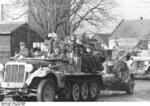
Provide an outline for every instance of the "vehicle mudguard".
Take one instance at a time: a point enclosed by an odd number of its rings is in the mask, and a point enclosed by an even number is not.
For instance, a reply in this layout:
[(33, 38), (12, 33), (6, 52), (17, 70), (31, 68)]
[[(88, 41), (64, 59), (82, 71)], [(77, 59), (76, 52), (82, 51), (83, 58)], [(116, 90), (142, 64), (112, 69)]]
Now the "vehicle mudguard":
[(54, 79), (56, 82), (58, 86), (59, 87), (63, 88), (65, 85), (63, 81), (64, 76), (63, 72), (59, 71), (56, 71), (52, 69), (50, 69), (46, 67), (44, 68), (40, 68), (32, 73), (28, 78), (26, 81), (26, 84), (29, 86), (32, 82), (34, 78), (43, 78), (48, 77), (52, 75), (56, 78)]
[(30, 85), (30, 84), (35, 77), (37, 77), (41, 78), (46, 76), (48, 71), (47, 70), (49, 69), (45, 68), (39, 68), (39, 69), (35, 71), (31, 74), (29, 76), (27, 80), (26, 79), (26, 84), (29, 85)]

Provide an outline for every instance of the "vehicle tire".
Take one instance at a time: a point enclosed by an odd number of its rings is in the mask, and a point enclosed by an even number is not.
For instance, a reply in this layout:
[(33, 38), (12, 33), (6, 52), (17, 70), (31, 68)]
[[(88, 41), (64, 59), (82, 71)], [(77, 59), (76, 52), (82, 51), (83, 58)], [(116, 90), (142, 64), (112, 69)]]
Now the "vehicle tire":
[(88, 84), (85, 82), (84, 81), (81, 85), (80, 95), (82, 100), (84, 101), (88, 100), (89, 96), (89, 91)]
[(78, 83), (74, 83), (72, 86), (71, 95), (71, 99), (74, 101), (79, 101), (80, 99), (80, 87)]
[(100, 92), (100, 87), (97, 82), (98, 81), (92, 81), (89, 85), (89, 99), (93, 101), (97, 100), (98, 97)]
[(129, 80), (127, 86), (127, 91), (126, 89), (127, 94), (131, 94), (130, 95), (134, 93), (134, 80), (130, 79)]
[(4, 99), (4, 95), (0, 95), (0, 101), (1, 103)]
[(42, 80), (39, 84), (38, 88), (36, 89), (38, 90), (37, 95), (37, 101), (44, 102), (54, 101), (55, 97), (55, 87), (54, 82), (50, 79), (46, 80)]

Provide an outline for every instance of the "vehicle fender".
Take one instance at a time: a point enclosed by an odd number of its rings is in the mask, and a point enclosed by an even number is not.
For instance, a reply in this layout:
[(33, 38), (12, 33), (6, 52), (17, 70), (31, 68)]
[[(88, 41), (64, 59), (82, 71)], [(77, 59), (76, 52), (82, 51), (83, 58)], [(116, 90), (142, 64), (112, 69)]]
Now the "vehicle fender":
[(63, 80), (64, 76), (63, 72), (57, 71), (51, 70), (53, 69), (45, 68), (40, 68), (34, 72), (30, 75), (26, 81), (26, 83), (28, 86), (33, 82), (31, 81), (35, 78), (43, 78), (48, 77), (46, 78), (51, 77), (52, 74), (56, 79), (55, 80), (58, 86), (58, 87), (63, 88), (65, 85)]
[(47, 68), (39, 68), (39, 69), (35, 71), (31, 74), (29, 76), (27, 80), (26, 79), (26, 84), (29, 85), (30, 85), (32, 81), (35, 77), (39, 77), (40, 78), (45, 77), (48, 73), (49, 69)]

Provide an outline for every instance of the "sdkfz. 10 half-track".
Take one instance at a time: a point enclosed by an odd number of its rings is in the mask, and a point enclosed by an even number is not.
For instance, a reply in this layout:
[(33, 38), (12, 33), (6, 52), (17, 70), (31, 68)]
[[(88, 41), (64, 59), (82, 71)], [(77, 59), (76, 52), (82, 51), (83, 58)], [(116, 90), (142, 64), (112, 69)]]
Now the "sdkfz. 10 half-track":
[[(27, 59), (8, 61), (4, 66), (0, 64), (0, 68), (2, 79), (1, 78), (0, 89), (0, 100), (2, 101), (6, 95), (11, 96), (14, 100), (21, 101), (27, 100), (32, 97), (36, 99), (38, 101), (52, 101), (56, 99), (57, 98), (61, 98), (70, 99), (74, 101), (83, 100), (96, 100), (99, 94), (102, 83), (102, 81), (101, 72), (93, 73), (73, 72), (67, 72), (66, 70), (60, 69), (57, 68), (52, 66), (52, 62), (53, 63), (60, 60), (37, 59), (30, 58)], [(67, 64), (62, 64), (67, 66)]]

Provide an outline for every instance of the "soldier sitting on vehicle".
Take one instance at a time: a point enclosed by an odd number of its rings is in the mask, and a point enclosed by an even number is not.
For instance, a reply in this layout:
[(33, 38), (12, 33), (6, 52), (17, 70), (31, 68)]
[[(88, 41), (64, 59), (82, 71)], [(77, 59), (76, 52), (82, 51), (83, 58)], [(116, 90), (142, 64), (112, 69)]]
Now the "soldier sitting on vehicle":
[(54, 49), (54, 53), (53, 54), (49, 54), (49, 58), (52, 59), (56, 59), (61, 60), (63, 61), (60, 61), (56, 62), (55, 69), (57, 66), (57, 70), (59, 68), (61, 70), (65, 70), (67, 72), (77, 72), (81, 71), (81, 63), (80, 58), (77, 53), (77, 48), (75, 44), (75, 43), (74, 41), (71, 45), (70, 43), (64, 44), (63, 48), (61, 48), (58, 46)]
[(19, 53), (16, 54), (15, 57), (28, 57), (29, 55), (29, 51), (27, 47), (26, 48), (26, 43), (21, 41), (20, 44), (20, 49)]
[(62, 59), (64, 55), (65, 54), (61, 53), (60, 47), (58, 46), (54, 48), (54, 53), (50, 54), (49, 53), (49, 58), (52, 59)]
[[(61, 65), (62, 63), (62, 61), (65, 56), (63, 52), (61, 52), (61, 50), (59, 46), (58, 46), (54, 48), (54, 53), (50, 54), (48, 54), (48, 58), (51, 59), (56, 60), (54, 64), (53, 65)], [(56, 66), (56, 67), (57, 67), (58, 66)]]
[(35, 58), (42, 58), (43, 55), (40, 48), (36, 47), (37, 48), (33, 48), (33, 52), (32, 56)]

